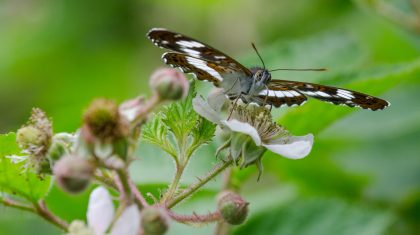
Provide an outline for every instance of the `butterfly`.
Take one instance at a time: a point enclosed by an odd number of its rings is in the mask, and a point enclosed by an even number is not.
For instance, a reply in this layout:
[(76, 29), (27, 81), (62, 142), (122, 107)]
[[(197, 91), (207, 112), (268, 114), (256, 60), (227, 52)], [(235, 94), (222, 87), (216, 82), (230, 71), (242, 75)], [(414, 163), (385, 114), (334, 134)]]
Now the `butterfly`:
[[(382, 99), (358, 92), (341, 88), (311, 83), (285, 80), (278, 80), (272, 79), (270, 71), (265, 68), (258, 67), (248, 68), (244, 66), (232, 58), (216, 49), (204, 43), (179, 33), (172, 32), (166, 29), (158, 28), (153, 28), (147, 33), (147, 37), (157, 46), (163, 48), (173, 51), (162, 54), (163, 61), (169, 65), (180, 69), (185, 73), (191, 73), (199, 80), (212, 82), (215, 86), (223, 89), (226, 96), (232, 100), (240, 100), (246, 104), (253, 103), (262, 106), (268, 105), (276, 107), (301, 105), (305, 103), (308, 97), (331, 103), (338, 105), (345, 105), (351, 107), (360, 107), (364, 109), (376, 110), (380, 110), (390, 105), (390, 103)], [(254, 45), (253, 46), (264, 65), (264, 63)]]

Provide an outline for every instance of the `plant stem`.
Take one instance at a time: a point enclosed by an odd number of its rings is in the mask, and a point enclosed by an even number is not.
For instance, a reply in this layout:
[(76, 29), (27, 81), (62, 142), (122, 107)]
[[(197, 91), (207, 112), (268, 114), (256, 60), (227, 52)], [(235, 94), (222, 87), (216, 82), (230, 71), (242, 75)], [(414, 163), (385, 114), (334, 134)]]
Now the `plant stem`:
[(136, 186), (130, 179), (129, 181), (130, 187), (137, 205), (138, 205), (139, 209), (142, 209), (148, 206), (149, 206), (147, 202), (144, 197), (143, 197), (141, 193)]
[(221, 219), (221, 215), (219, 211), (214, 212), (203, 215), (199, 215), (195, 213), (192, 214), (194, 215), (181, 215), (174, 212), (170, 210), (167, 210), (168, 215), (174, 220), (181, 223), (188, 224), (194, 224), (207, 223), (219, 221)]
[(6, 206), (14, 208), (31, 212), (35, 213), (36, 212), (35, 209), (32, 205), (20, 203), (8, 198), (1, 197), (0, 199), (0, 203), (1, 203)]
[(209, 173), (203, 177), (199, 178), (199, 181), (191, 185), (180, 193), (180, 194), (175, 197), (167, 203), (167, 208), (171, 208), (173, 207), (186, 198), (192, 194), (197, 190), (208, 182), (233, 163), (233, 159), (230, 157), (225, 161), (216, 165)]
[(133, 197), (128, 177), (129, 177), (125, 169), (119, 169), (121, 170), (116, 170), (117, 175), (116, 180), (116, 185), (118, 186), (121, 196), (122, 200), (121, 201), (123, 204), (128, 205), (132, 202)]
[(33, 205), (20, 203), (8, 198), (1, 197), (0, 199), (0, 203), (6, 206), (26, 211), (36, 214), (37, 214), (43, 218), (47, 221), (57, 226), (63, 230), (68, 232), (68, 223), (63, 220), (55, 215), (50, 211), (48, 209), (44, 201), (34, 202), (31, 204)]
[(177, 164), (176, 166), (176, 170), (174, 178), (168, 190), (160, 201), (164, 204), (169, 200), (171, 200), (178, 187), (180, 180), (184, 170), (184, 167)]
[(36, 213), (46, 220), (59, 227), (65, 231), (68, 231), (68, 223), (64, 221), (60, 218), (55, 215), (50, 211), (48, 209), (46, 206), (45, 202), (42, 200), (41, 200), (38, 202), (33, 204), (35, 209), (34, 212)]

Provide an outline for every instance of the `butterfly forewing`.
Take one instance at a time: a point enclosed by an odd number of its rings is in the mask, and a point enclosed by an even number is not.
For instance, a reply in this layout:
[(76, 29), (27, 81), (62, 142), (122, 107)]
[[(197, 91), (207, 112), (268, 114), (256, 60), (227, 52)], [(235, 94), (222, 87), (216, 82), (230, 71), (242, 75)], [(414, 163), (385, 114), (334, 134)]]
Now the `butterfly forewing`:
[(173, 67), (177, 67), (181, 69), (185, 73), (191, 73), (195, 75), (197, 79), (202, 80), (211, 81), (217, 88), (223, 81), (224, 77), (229, 73), (234, 73), (235, 71), (229, 68), (224, 67), (212, 62), (199, 59), (186, 55), (178, 53), (164, 53), (162, 57), (165, 63)]
[(190, 56), (195, 58), (212, 62), (221, 66), (233, 69), (250, 77), (252, 74), (249, 69), (248, 69), (232, 58), (212, 47), (199, 41), (178, 33), (175, 33), (165, 29), (154, 28), (148, 32), (147, 36), (156, 46), (164, 48)]
[(331, 103), (338, 105), (346, 105), (350, 107), (360, 107), (364, 109), (378, 110), (383, 109), (390, 105), (387, 101), (365, 94), (358, 92), (345, 89), (322, 85), (310, 83), (292, 81), (282, 80), (272, 80), (268, 85), (269, 90), (276, 90), (284, 88), (282, 87), (287, 87), (307, 96), (315, 98), (319, 100)]

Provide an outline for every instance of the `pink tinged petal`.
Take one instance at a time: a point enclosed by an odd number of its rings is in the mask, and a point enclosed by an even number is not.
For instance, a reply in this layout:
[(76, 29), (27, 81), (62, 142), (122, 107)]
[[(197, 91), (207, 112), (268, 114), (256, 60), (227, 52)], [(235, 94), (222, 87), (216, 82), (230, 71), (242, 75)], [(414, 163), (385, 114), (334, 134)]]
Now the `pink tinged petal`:
[(193, 108), (199, 115), (212, 122), (218, 124), (220, 124), (221, 117), (219, 113), (215, 110), (211, 108), (209, 104), (202, 99), (202, 98), (197, 96), (192, 100)]
[(111, 223), (113, 219), (114, 215), (114, 206), (112, 200), (108, 191), (103, 187), (97, 187), (90, 195), (87, 214), (87, 218), (88, 224), (94, 231), (95, 235), (103, 235)]
[(273, 152), (283, 156), (287, 158), (294, 159), (300, 159), (306, 157), (310, 152), (312, 148), (313, 142), (313, 137), (312, 133), (304, 136), (296, 136), (284, 137), (272, 140), (268, 143), (263, 144), (264, 147)]
[(140, 227), (140, 213), (136, 205), (134, 204), (128, 207), (127, 207), (121, 215), (117, 220), (113, 226), (110, 234), (113, 235), (137, 235)]
[(211, 91), (207, 98), (208, 103), (211, 108), (217, 112), (220, 112), (222, 107), (227, 100), (228, 100), (223, 90), (224, 89), (216, 88)]
[(123, 102), (119, 107), (119, 111), (121, 115), (125, 117), (127, 120), (131, 122), (132, 121), (136, 118), (137, 115), (144, 105), (144, 98), (142, 97), (136, 97), (136, 98)]
[(222, 122), (230, 129), (235, 132), (239, 132), (247, 135), (251, 137), (257, 146), (260, 146), (261, 144), (261, 139), (257, 131), (254, 127), (247, 123), (238, 121), (239, 120), (232, 119), (231, 120), (225, 121)]

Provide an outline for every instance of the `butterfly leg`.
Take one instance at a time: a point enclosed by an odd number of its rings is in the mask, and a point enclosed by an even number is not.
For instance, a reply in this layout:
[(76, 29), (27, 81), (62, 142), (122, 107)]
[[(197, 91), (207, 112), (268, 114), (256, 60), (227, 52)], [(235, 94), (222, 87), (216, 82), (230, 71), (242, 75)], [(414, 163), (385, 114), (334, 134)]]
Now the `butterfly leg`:
[(238, 81), (239, 81), (239, 77), (237, 77), (237, 78), (234, 82), (232, 86), (232, 87), (225, 91), (225, 93), (227, 93), (233, 89)]
[(229, 120), (236, 106), (238, 101), (241, 97), (241, 94), (239, 95), (238, 96), (235, 100), (233, 105), (232, 110), (231, 110), (227, 120)]

